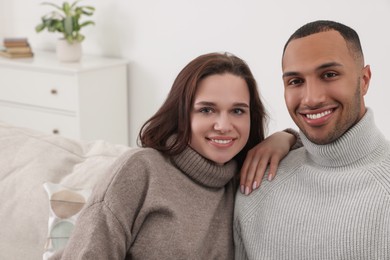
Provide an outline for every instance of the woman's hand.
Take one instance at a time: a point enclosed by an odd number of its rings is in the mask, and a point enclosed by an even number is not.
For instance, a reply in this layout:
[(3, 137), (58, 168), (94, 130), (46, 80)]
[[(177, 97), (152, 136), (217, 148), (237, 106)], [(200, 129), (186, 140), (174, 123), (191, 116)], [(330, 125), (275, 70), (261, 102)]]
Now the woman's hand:
[(289, 133), (282, 131), (273, 134), (251, 149), (248, 153), (241, 169), (240, 176), (240, 192), (247, 195), (260, 186), (267, 166), (270, 165), (268, 176), (267, 180), (271, 181), (274, 177), (280, 161), (287, 155), (290, 149), (296, 143), (296, 137)]

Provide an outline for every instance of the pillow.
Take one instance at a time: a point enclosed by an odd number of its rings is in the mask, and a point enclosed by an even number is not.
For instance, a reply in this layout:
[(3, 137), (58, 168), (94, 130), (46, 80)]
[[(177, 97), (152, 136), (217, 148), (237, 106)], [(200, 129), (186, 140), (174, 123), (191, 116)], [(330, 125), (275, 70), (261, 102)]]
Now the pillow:
[(77, 218), (91, 193), (91, 189), (80, 189), (78, 190), (65, 187), (59, 184), (55, 184), (50, 182), (45, 182), (43, 185), (49, 198), (49, 212), (48, 231), (43, 258), (45, 260), (51, 256), (58, 250), (64, 248), (70, 236)]
[(1, 225), (0, 232), (0, 259), (24, 260), (29, 259), (42, 259), (48, 234), (49, 204), (47, 194), (42, 186), (46, 182), (56, 183), (64, 187), (81, 190), (93, 189), (97, 182), (104, 178), (105, 174), (109, 173), (114, 162), (120, 155), (132, 148), (126, 146), (113, 144), (102, 140), (85, 141), (67, 138), (57, 135), (51, 135), (25, 128), (16, 127), (5, 123), (0, 122), (0, 221)]

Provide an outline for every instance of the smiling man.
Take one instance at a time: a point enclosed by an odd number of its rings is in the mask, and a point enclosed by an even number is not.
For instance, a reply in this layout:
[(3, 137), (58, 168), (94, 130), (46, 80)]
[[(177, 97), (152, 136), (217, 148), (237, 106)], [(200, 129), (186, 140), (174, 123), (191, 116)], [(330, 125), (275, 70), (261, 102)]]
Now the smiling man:
[(365, 64), (359, 38), (356, 32), (348, 26), (332, 21), (316, 21), (303, 26), (294, 33), (286, 43), (282, 58), (283, 80), (285, 88), (285, 100), (290, 115), (299, 128), (304, 147), (293, 151), (280, 163), (275, 179), (271, 182), (265, 182), (248, 197), (237, 192), (234, 226), (236, 249), (236, 259), (364, 259), (390, 259), (390, 144), (375, 125), (373, 111), (365, 106), (364, 98), (369, 86), (371, 75), (370, 67)]
[(369, 65), (364, 67), (364, 62), (361, 48), (357, 38), (348, 43), (336, 29), (310, 35), (290, 41), (285, 49), (283, 59), (283, 79), (285, 87), (285, 101), (292, 118), (308, 139), (317, 144), (327, 144), (335, 141), (362, 118), (366, 110), (363, 97), (367, 92), (371, 74)]

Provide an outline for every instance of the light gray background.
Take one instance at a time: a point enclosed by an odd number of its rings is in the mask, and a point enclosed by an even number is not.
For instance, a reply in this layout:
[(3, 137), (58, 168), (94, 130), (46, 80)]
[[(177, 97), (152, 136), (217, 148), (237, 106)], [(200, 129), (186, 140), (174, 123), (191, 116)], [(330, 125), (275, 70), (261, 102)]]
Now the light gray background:
[[(390, 0), (333, 0), (323, 1), (303, 0), (299, 1), (283, 0), (266, 1), (252, 0), (199, 0), (195, 1), (183, 0), (83, 0), (82, 4), (95, 6), (97, 10), (93, 16), (96, 26), (87, 27), (83, 31), (86, 36), (83, 47), (85, 53), (125, 58), (130, 61), (129, 71), (130, 131), (131, 145), (135, 145), (136, 137), (141, 124), (154, 113), (164, 100), (176, 75), (191, 59), (203, 53), (215, 51), (228, 51), (240, 56), (248, 62), (259, 84), (259, 89), (271, 118), (269, 126), (269, 133), (288, 127), (295, 126), (288, 114), (284, 104), (280, 65), (282, 48), (289, 35), (303, 24), (314, 20), (325, 19), (335, 20), (349, 25), (358, 31), (361, 38), (367, 64), (371, 65), (373, 75), (366, 102), (375, 112), (376, 122), (388, 138), (390, 137), (390, 123), (388, 119), (390, 88), (386, 79), (389, 74), (390, 46)], [(56, 39), (61, 35), (44, 32), (36, 34), (34, 28), (39, 22), (40, 17), (51, 9), (39, 4), (43, 1), (33, 0), (0, 0), (0, 37), (26, 36), (35, 50), (54, 50)], [(52, 0), (59, 5), (62, 1)]]

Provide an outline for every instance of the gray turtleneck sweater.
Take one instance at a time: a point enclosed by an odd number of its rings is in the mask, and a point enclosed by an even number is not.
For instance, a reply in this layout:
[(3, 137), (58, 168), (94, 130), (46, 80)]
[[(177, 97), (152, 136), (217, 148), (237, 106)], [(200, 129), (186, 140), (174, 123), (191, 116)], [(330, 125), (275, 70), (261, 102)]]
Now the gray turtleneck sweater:
[(64, 251), (55, 255), (53, 259), (89, 259), (215, 259), (233, 259), (233, 232), (232, 228), (234, 196), (235, 190), (232, 179), (237, 172), (236, 162), (232, 161), (224, 166), (219, 166), (205, 159), (190, 148), (172, 158), (165, 157), (154, 149), (145, 148), (129, 151), (118, 160), (112, 172), (98, 185), (88, 203), (78, 219), (72, 235)]
[(364, 117), (358, 123), (335, 142), (325, 145), (317, 145), (311, 142), (301, 133), (300, 134), (304, 147), (293, 151), (281, 162), (275, 179), (271, 182), (263, 182), (260, 188), (247, 197), (237, 193), (234, 226), (234, 235), (236, 246), (236, 259), (315, 260), (331, 259), (336, 260), (369, 260), (390, 259), (390, 145), (375, 125), (372, 111), (368, 109)]

